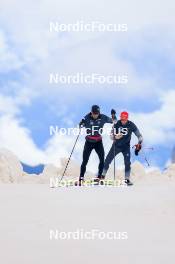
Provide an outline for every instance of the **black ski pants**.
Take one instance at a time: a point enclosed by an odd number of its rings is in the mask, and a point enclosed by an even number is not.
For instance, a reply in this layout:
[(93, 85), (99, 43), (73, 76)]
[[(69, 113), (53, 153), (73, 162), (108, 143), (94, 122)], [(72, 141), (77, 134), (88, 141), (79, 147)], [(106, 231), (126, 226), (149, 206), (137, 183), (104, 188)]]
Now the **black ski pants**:
[[(114, 158), (114, 156), (119, 155), (117, 154), (122, 153), (124, 158), (125, 170), (125, 179), (129, 179), (130, 178), (131, 166), (131, 157), (130, 146), (126, 145), (125, 145), (121, 147), (117, 146), (116, 142), (115, 144), (114, 142), (105, 160), (104, 168), (103, 173), (104, 177), (106, 174), (107, 170), (108, 170), (111, 163)], [(114, 148), (115, 146), (115, 150)]]
[(90, 142), (86, 140), (84, 147), (83, 154), (83, 161), (81, 165), (80, 177), (83, 178), (86, 171), (86, 167), (89, 160), (90, 155), (93, 149), (95, 150), (98, 156), (100, 161), (99, 163), (98, 172), (98, 176), (101, 176), (103, 170), (104, 164), (104, 154), (105, 156), (104, 150), (103, 143), (102, 141), (94, 142)]

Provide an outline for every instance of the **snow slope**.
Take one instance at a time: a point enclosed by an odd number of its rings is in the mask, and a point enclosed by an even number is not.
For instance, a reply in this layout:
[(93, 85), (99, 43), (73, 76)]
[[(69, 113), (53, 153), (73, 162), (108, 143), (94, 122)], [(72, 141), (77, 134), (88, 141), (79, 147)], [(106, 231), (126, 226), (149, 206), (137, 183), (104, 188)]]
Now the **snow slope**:
[[(174, 247), (175, 241), (175, 231), (174, 227), (175, 217), (175, 164), (171, 164), (162, 174), (159, 170), (152, 170), (147, 173), (144, 168), (140, 163), (133, 164), (132, 171), (132, 177), (135, 184), (131, 187), (89, 187), (49, 188), (49, 177), (56, 177), (62, 173), (64, 165), (60, 168), (57, 168), (52, 165), (47, 165), (42, 175), (28, 175), (23, 172), (19, 161), (13, 154), (6, 150), (0, 151), (0, 208), (1, 212), (0, 223), (0, 259), (2, 264), (31, 264), (82, 263), (86, 264), (99, 263), (145, 264), (150, 263), (158, 264), (171, 263), (175, 257)], [(62, 232), (93, 232), (93, 230), (105, 233), (112, 232), (118, 234), (125, 234), (125, 239), (101, 239), (97, 236), (93, 239), (60, 239), (50, 238), (51, 233)], [(71, 164), (68, 172), (67, 179), (78, 173), (79, 167), (75, 164)], [(123, 173), (119, 171), (117, 177), (122, 177)]]
[[(36, 183), (49, 184), (51, 178), (61, 177), (68, 159), (62, 159), (61, 164), (62, 166), (59, 168), (51, 164), (47, 164), (44, 169), (43, 173), (39, 175), (33, 174), (29, 174), (25, 173), (22, 169), (21, 163), (15, 155), (9, 151), (5, 149), (0, 149), (0, 183), (31, 183), (29, 184)], [(175, 164), (171, 164), (164, 172), (161, 172), (157, 169), (153, 169), (146, 172), (146, 171), (142, 164), (136, 161), (132, 165), (132, 170), (131, 175), (133, 181), (139, 183), (140, 181), (144, 181), (152, 183), (152, 181), (164, 181), (175, 180)], [(76, 178), (79, 174), (80, 166), (73, 161), (71, 161), (69, 165), (65, 175), (65, 179)], [(112, 165), (107, 176), (109, 178), (113, 178), (113, 167)], [(123, 171), (117, 171), (116, 174), (119, 179), (123, 179)], [(90, 178), (95, 177), (95, 175), (87, 171), (86, 178)]]
[[(48, 185), (24, 184), (0, 184), (0, 206), (1, 210), (0, 239), (1, 248), (0, 253), (1, 264), (35, 264), (80, 263), (113, 263), (144, 264), (151, 263), (158, 264), (171, 263), (175, 257), (174, 247), (175, 239), (175, 231), (174, 227), (175, 215), (175, 181), (169, 182), (165, 184), (161, 182), (157, 184), (140, 184), (132, 187), (120, 188), (99, 187), (91, 188), (69, 188), (49, 189)], [(127, 232), (128, 240), (102, 240), (98, 239), (90, 240), (59, 240), (54, 239), (50, 240), (50, 230), (69, 231), (75, 231), (79, 229), (89, 230), (96, 229), (103, 231)]]

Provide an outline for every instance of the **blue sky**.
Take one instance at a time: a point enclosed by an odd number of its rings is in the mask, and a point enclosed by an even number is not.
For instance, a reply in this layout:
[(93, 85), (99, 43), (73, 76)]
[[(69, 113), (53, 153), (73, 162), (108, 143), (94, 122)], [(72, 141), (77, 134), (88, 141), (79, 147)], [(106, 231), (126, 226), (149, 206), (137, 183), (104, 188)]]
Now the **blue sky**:
[[(0, 147), (6, 147), (15, 153), (22, 162), (31, 165), (36, 165), (40, 163), (50, 163), (59, 164), (61, 158), (69, 155), (75, 137), (62, 137), (58, 136), (51, 138), (49, 134), (49, 125), (55, 125), (62, 127), (75, 126), (79, 121), (89, 110), (92, 104), (99, 104), (105, 114), (110, 114), (111, 108), (116, 108), (118, 115), (121, 110), (129, 110), (131, 118), (139, 127), (144, 136), (146, 146), (154, 146), (155, 152), (149, 155), (153, 166), (165, 167), (169, 160), (175, 140), (175, 125), (173, 121), (175, 117), (174, 105), (175, 101), (174, 72), (175, 66), (174, 62), (175, 56), (174, 50), (175, 38), (173, 31), (175, 20), (173, 10), (175, 6), (174, 1), (167, 1), (162, 3), (149, 1), (145, 4), (135, 0), (133, 4), (129, 1), (103, 1), (103, 8), (98, 8), (102, 3), (98, 0), (95, 7), (92, 0), (83, 2), (77, 0), (73, 2), (65, 1), (64, 3), (56, 0), (40, 2), (31, 1), (24, 4), (22, 0), (17, 0), (15, 4), (8, 1), (2, 1), (2, 12), (0, 16), (0, 110)], [(115, 73), (128, 75), (128, 85), (49, 85), (49, 75), (52, 71), (64, 74), (82, 72), (86, 74), (95, 73), (101, 73), (105, 75)], [(110, 32), (102, 33), (75, 33), (61, 34), (49, 32), (49, 22), (55, 20), (64, 23), (74, 23), (79, 20), (90, 21), (96, 20), (106, 23), (127, 23), (129, 32), (117, 33)], [(82, 136), (75, 152), (74, 158), (79, 164), (81, 157), (84, 140)], [(106, 150), (110, 147), (111, 141), (105, 137)], [(92, 159), (88, 168), (95, 170), (95, 164)]]

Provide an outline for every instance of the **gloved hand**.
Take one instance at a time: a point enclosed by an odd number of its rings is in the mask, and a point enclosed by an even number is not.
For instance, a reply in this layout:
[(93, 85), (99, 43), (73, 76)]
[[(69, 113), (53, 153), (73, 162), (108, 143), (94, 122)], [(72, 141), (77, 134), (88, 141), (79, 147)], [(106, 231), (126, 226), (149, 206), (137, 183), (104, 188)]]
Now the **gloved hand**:
[(139, 143), (135, 145), (135, 155), (138, 156), (140, 149), (141, 151), (142, 145)]
[(85, 119), (82, 119), (79, 124), (80, 129), (82, 127), (83, 127), (85, 123)]
[(119, 133), (117, 134), (115, 134), (115, 139), (119, 140), (120, 139), (123, 137), (123, 134)]
[(113, 109), (111, 109), (111, 115), (116, 115), (116, 111)]
[(116, 111), (113, 109), (111, 109), (111, 115), (113, 120), (117, 119), (116, 116)]

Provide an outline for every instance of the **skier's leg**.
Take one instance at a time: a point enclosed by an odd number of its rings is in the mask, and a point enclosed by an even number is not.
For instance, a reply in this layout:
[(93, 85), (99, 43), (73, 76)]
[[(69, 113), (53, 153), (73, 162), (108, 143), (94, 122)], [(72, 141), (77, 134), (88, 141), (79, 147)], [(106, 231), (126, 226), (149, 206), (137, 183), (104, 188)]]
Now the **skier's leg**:
[(101, 141), (95, 144), (95, 150), (98, 156), (100, 161), (98, 169), (98, 177), (101, 177), (104, 165), (104, 155), (105, 155), (104, 151), (103, 142)]
[(105, 176), (113, 159), (114, 159), (114, 144), (115, 144), (115, 156), (119, 154), (121, 151), (117, 146), (116, 148), (116, 144), (114, 143), (113, 143), (109, 152), (107, 155), (106, 159), (105, 160), (104, 167), (102, 175)]
[(86, 141), (84, 146), (83, 155), (83, 160), (81, 166), (80, 174), (80, 178), (83, 179), (84, 177), (84, 175), (86, 171), (86, 166), (88, 162), (89, 158), (93, 148), (93, 143)]
[(130, 147), (127, 147), (126, 149), (122, 151), (123, 156), (124, 156), (125, 172), (125, 177), (126, 181), (128, 178), (128, 180), (130, 179), (131, 167), (131, 156)]

